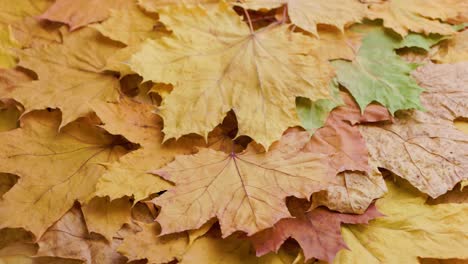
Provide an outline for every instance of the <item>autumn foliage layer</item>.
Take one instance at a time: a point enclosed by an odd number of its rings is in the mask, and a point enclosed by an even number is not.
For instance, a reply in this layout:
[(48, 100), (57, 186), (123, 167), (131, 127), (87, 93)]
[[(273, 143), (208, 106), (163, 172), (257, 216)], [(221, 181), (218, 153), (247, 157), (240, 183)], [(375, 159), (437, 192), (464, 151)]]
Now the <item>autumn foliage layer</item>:
[(0, 0), (0, 263), (61, 263), (117, 264), (130, 263), (249, 263), (276, 264), (297, 263), (465, 263), (468, 259), (468, 194), (464, 188), (468, 183), (468, 28), (468, 3), (464, 0), (383, 0), (377, 1), (335, 0)]

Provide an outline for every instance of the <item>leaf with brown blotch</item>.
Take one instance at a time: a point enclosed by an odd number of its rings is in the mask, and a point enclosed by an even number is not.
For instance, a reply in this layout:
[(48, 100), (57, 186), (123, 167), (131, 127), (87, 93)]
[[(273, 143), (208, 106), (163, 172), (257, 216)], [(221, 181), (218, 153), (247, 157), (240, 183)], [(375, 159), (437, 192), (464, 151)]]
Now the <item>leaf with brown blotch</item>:
[(109, 198), (96, 197), (82, 207), (82, 211), (89, 232), (100, 234), (105, 237), (108, 241), (112, 241), (113, 236), (120, 230), (125, 223), (129, 223), (131, 220), (131, 208), (132, 204), (130, 200), (126, 197), (110, 201)]
[(214, 216), (218, 218), (223, 236), (226, 237), (236, 231), (243, 231), (250, 235), (270, 227), (279, 220), (290, 216), (285, 203), (285, 197), (290, 196), (309, 198), (312, 193), (322, 190), (333, 184), (335, 179), (329, 176), (325, 155), (301, 151), (310, 138), (308, 132), (291, 131), (283, 136), (281, 140), (273, 145), (267, 153), (253, 142), (243, 153), (226, 153), (203, 148), (196, 154), (188, 156), (177, 156), (175, 161), (165, 167), (153, 172), (172, 182), (177, 185), (152, 201), (162, 208), (157, 220), (162, 225), (162, 235), (192, 229), (197, 229)]
[(347, 170), (368, 172), (372, 171), (367, 161), (368, 153), (363, 137), (362, 137), (356, 124), (366, 122), (374, 122), (390, 120), (391, 116), (386, 108), (377, 104), (372, 104), (368, 106), (362, 114), (360, 109), (351, 96), (347, 93), (341, 92), (340, 95), (343, 98), (345, 105), (336, 108), (331, 112), (326, 121), (324, 126), (316, 131), (309, 142), (305, 146), (306, 151), (324, 154), (329, 156), (330, 175), (333, 176), (340, 172)]
[(400, 113), (394, 124), (375, 126), (362, 126), (361, 131), (366, 139), (370, 154), (378, 166), (389, 170), (401, 177), (405, 178), (421, 191), (435, 198), (450, 190), (460, 181), (468, 178), (465, 172), (468, 170), (468, 158), (466, 154), (468, 150), (468, 136), (454, 127), (453, 122), (458, 117), (467, 117), (468, 113), (467, 94), (468, 96), (467, 62), (450, 65), (440, 65), (430, 64), (420, 68), (412, 74), (426, 90), (421, 97), (424, 107), (429, 110), (425, 112), (417, 111)]
[(92, 112), (91, 105), (97, 102), (117, 101), (119, 97), (119, 80), (110, 74), (100, 73), (107, 62), (108, 57), (123, 46), (107, 39), (94, 29), (86, 28), (73, 33), (66, 33), (62, 44), (52, 44), (21, 51), (19, 66), (32, 70), (38, 75), (38, 80), (22, 84), (6, 95), (22, 103), (25, 107), (27, 112), (37, 109), (52, 108), (60, 108), (63, 114), (61, 127), (80, 117), (88, 115)]
[(17, 183), (5, 194), (0, 202), (0, 228), (7, 227), (22, 227), (30, 231), (39, 238), (43, 232), (66, 212), (76, 200), (86, 201), (93, 192), (97, 181), (104, 171), (104, 168), (96, 163), (109, 162), (115, 160), (127, 150), (118, 145), (118, 138), (110, 135), (84, 118), (70, 124), (58, 132), (58, 128), (60, 124), (60, 111), (36, 111), (22, 117), (22, 128), (0, 133), (0, 160), (0, 172), (15, 174), (20, 177)]
[(132, 0), (60, 0), (56, 0), (54, 4), (49, 7), (39, 18), (42, 19), (63, 23), (68, 25), (72, 31), (89, 24), (107, 19), (109, 16), (111, 9), (124, 9), (131, 5)]
[[(172, 141), (163, 144), (162, 119), (153, 112), (155, 106), (139, 103), (126, 99), (118, 103), (103, 103), (94, 105), (93, 108), (100, 117), (104, 123), (103, 128), (113, 134), (119, 134), (124, 136), (132, 142), (140, 144), (142, 148), (125, 155), (117, 162), (110, 164), (105, 164), (106, 172), (99, 180), (96, 187), (96, 196), (109, 196), (112, 200), (126, 195), (135, 197), (135, 201), (142, 200), (151, 194), (166, 190), (171, 184), (148, 172), (161, 167), (173, 160), (176, 155), (193, 153), (196, 146), (204, 146), (206, 142), (200, 137), (185, 137), (176, 142)], [(233, 143), (228, 136), (233, 128), (232, 122), (225, 127), (221, 126), (217, 128), (209, 135), (208, 145), (216, 149), (230, 149)]]
[(307, 213), (308, 204), (298, 199), (291, 199), (288, 204), (294, 218), (286, 218), (281, 220), (271, 228), (260, 232), (249, 238), (256, 249), (257, 256), (262, 256), (270, 252), (277, 252), (283, 243), (290, 237), (296, 240), (303, 250), (306, 260), (314, 258), (328, 261), (332, 263), (335, 256), (338, 251), (346, 247), (340, 231), (341, 224), (365, 224), (374, 218), (382, 216), (374, 205), (368, 208), (366, 212), (362, 215), (344, 214), (333, 212), (323, 208), (317, 208)]
[(164, 99), (158, 113), (164, 118), (164, 132), (167, 138), (176, 138), (192, 133), (205, 136), (222, 121), (227, 112), (234, 110), (239, 123), (239, 135), (247, 135), (266, 148), (281, 137), (282, 133), (289, 127), (301, 125), (295, 110), (295, 98), (299, 96), (314, 100), (330, 98), (328, 85), (333, 75), (333, 70), (330, 64), (318, 55), (318, 42), (302, 33), (291, 32), (288, 25), (276, 24), (254, 31), (225, 3), (221, 3), (214, 8), (204, 8), (200, 6), (192, 8), (179, 6), (159, 13), (161, 21), (173, 32), (172, 36), (144, 42), (140, 51), (133, 55), (130, 61), (131, 68), (145, 79), (158, 83), (173, 84), (174, 90)]
[(147, 259), (149, 263), (167, 263), (180, 258), (187, 249), (188, 245), (188, 236), (186, 232), (177, 234), (173, 234), (162, 236), (158, 236), (160, 233), (160, 226), (156, 223), (151, 224), (141, 224), (142, 228), (142, 231), (132, 235), (127, 236), (119, 247), (118, 252), (127, 257), (130, 261), (143, 259)]
[(122, 264), (126, 263), (126, 258), (117, 253), (116, 249), (122, 241), (122, 239), (115, 239), (109, 242), (101, 237), (89, 235), (81, 210), (77, 207), (73, 207), (58, 221), (45, 232), (38, 242), (39, 248), (37, 256), (56, 257), (82, 260), (88, 264)]

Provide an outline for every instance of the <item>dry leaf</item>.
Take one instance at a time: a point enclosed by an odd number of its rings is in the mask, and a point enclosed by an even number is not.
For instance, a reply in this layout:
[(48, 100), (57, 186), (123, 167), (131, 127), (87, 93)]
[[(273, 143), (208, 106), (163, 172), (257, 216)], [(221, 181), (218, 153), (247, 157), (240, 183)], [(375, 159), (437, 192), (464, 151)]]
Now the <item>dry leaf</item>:
[(70, 30), (75, 30), (88, 24), (101, 21), (107, 19), (111, 9), (126, 9), (133, 1), (131, 0), (56, 0), (54, 4), (49, 7), (46, 12), (38, 18), (64, 23), (70, 26)]
[(121, 239), (115, 239), (109, 242), (102, 238), (93, 236), (88, 233), (81, 210), (74, 206), (71, 210), (66, 213), (63, 217), (47, 230), (38, 242), (39, 246), (39, 250), (36, 256), (49, 256), (81, 260), (88, 264), (122, 264), (126, 263), (126, 258), (117, 253), (116, 249), (121, 242)]
[(290, 126), (300, 125), (295, 109), (295, 96), (301, 96), (315, 101), (329, 96), (328, 85), (332, 75), (332, 70), (326, 62), (313, 52), (317, 47), (317, 43), (303, 34), (291, 32), (286, 25), (273, 25), (255, 32), (249, 31), (249, 27), (225, 4), (221, 4), (213, 9), (179, 7), (170, 9), (170, 13), (164, 12), (160, 13), (160, 20), (174, 32), (172, 37), (147, 41), (139, 52), (134, 55), (130, 62), (132, 69), (145, 79), (158, 83), (169, 83), (174, 85), (174, 90), (164, 99), (159, 113), (165, 121), (164, 132), (168, 138), (177, 137), (191, 133), (195, 133), (205, 136), (220, 122), (228, 111), (233, 109), (239, 122), (239, 134), (249, 136), (267, 148)]
[(233, 152), (228, 154), (210, 149), (202, 149), (196, 154), (188, 156), (177, 156), (174, 162), (161, 169), (154, 172), (177, 185), (153, 200), (155, 204), (162, 207), (161, 212), (157, 219), (162, 227), (162, 234), (166, 234), (199, 228), (211, 218), (218, 217), (224, 238), (236, 231), (243, 231), (250, 235), (270, 227), (280, 219), (290, 216), (285, 204), (286, 195), (307, 198), (314, 192), (324, 189), (333, 183), (334, 178), (328, 176), (326, 163), (324, 155), (301, 151), (309, 139), (307, 132), (293, 131), (284, 135), (280, 141), (272, 146), (269, 152), (259, 151), (259, 147), (253, 144), (249, 145), (248, 149), (239, 154)]
[(22, 227), (34, 233), (38, 239), (44, 231), (66, 212), (76, 200), (85, 201), (93, 191), (96, 183), (105, 169), (95, 163), (113, 161), (125, 152), (123, 148), (117, 145), (116, 138), (89, 123), (86, 119), (79, 120), (63, 128), (61, 133), (57, 132), (60, 122), (60, 111), (40, 111), (31, 113), (23, 117), (21, 128), (6, 132), (0, 133), (0, 157), (2, 161), (0, 165), (0, 171), (17, 175), (20, 177), (17, 184), (5, 194), (0, 202), (0, 227)]
[(256, 234), (250, 238), (256, 248), (257, 256), (261, 256), (271, 252), (277, 252), (283, 243), (290, 237), (296, 240), (301, 247), (304, 253), (306, 261), (315, 258), (332, 262), (337, 252), (342, 249), (347, 247), (341, 236), (340, 227), (342, 223), (353, 224), (364, 224), (377, 217), (382, 216), (373, 205), (363, 215), (356, 215), (336, 213), (323, 208), (317, 208), (309, 212), (305, 212), (309, 206), (305, 206), (297, 199), (290, 201), (289, 207), (292, 213), (295, 218), (288, 218), (280, 220), (274, 227), (263, 231)]
[(100, 73), (106, 62), (107, 56), (118, 50), (121, 46), (106, 39), (93, 29), (87, 28), (65, 36), (63, 44), (52, 44), (37, 48), (26, 49), (21, 53), (19, 66), (33, 70), (38, 74), (38, 81), (22, 84), (7, 95), (24, 104), (27, 112), (35, 109), (54, 108), (60, 108), (63, 114), (61, 127), (80, 117), (85, 116), (92, 112), (91, 105), (98, 102), (107, 101), (116, 101), (119, 96), (119, 84), (117, 79), (111, 75)]

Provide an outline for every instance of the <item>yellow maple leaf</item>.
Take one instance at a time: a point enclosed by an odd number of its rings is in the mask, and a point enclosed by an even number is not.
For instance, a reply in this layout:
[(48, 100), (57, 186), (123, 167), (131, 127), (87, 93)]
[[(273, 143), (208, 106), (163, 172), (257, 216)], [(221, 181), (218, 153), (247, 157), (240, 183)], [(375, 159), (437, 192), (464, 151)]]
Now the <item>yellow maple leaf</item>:
[(113, 161), (124, 153), (124, 149), (113, 142), (116, 138), (91, 124), (85, 119), (79, 120), (63, 128), (61, 133), (57, 132), (60, 122), (60, 112), (39, 111), (31, 113), (22, 117), (22, 128), (0, 133), (0, 157), (2, 161), (0, 165), (0, 171), (17, 175), (20, 177), (17, 183), (5, 194), (0, 202), (0, 227), (22, 227), (30, 231), (39, 238), (43, 232), (66, 212), (76, 200), (85, 201), (94, 190), (97, 181), (105, 169), (95, 163)]
[(364, 263), (368, 264), (391, 263), (418, 263), (418, 257), (431, 258), (468, 258), (468, 228), (466, 221), (468, 214), (468, 204), (447, 204), (431, 205), (425, 204), (426, 197), (413, 188), (401, 182), (395, 183), (387, 181), (389, 193), (376, 203), (378, 210), (386, 216), (371, 221), (368, 225), (351, 225), (342, 227), (342, 233), (349, 250), (343, 250), (338, 253), (334, 263)]
[[(206, 142), (200, 137), (185, 137), (177, 142), (172, 141), (162, 144), (163, 137), (162, 130), (162, 119), (153, 112), (155, 106), (139, 103), (126, 99), (118, 103), (102, 103), (94, 105), (93, 108), (100, 117), (104, 123), (103, 127), (112, 134), (119, 134), (124, 136), (132, 142), (140, 144), (142, 148), (123, 156), (118, 162), (106, 165), (107, 171), (99, 180), (96, 187), (96, 196), (108, 196), (112, 199), (116, 199), (126, 195), (135, 197), (135, 202), (145, 198), (151, 194), (166, 190), (171, 184), (152, 174), (148, 171), (162, 167), (174, 159), (176, 155), (193, 153), (195, 146), (204, 146)], [(209, 136), (208, 145), (216, 149), (221, 149), (232, 144), (231, 139), (226, 136), (227, 132), (224, 128), (218, 127)]]
[(20, 0), (16, 1), (2, 0), (0, 2), (1, 9), (0, 10), (0, 67), (5, 68), (10, 68), (16, 65), (16, 56), (14, 50), (20, 48), (19, 44), (14, 39), (11, 33), (12, 29), (11, 24), (22, 20), (23, 18), (39, 14), (52, 2), (48, 0)]
[(25, 107), (27, 112), (37, 109), (52, 108), (59, 108), (63, 112), (61, 127), (82, 116), (92, 113), (91, 104), (102, 101), (116, 101), (119, 97), (119, 80), (110, 74), (100, 73), (106, 64), (108, 56), (123, 46), (104, 38), (95, 29), (86, 28), (65, 36), (63, 44), (53, 44), (24, 50), (20, 56), (19, 66), (30, 69), (37, 73), (39, 80), (21, 84), (7, 95), (22, 103)]
[(138, 5), (139, 5), (146, 10), (150, 12), (156, 12), (176, 6), (180, 5), (184, 5), (189, 7), (193, 7), (199, 5), (215, 4), (221, 1), (219, 0), (138, 0)]
[(149, 14), (145, 12), (138, 7), (134, 1), (131, 5), (124, 9), (111, 10), (109, 18), (100, 24), (91, 25), (91, 27), (95, 28), (105, 36), (117, 41), (119, 41), (127, 45), (134, 45), (139, 43), (148, 38), (155, 38), (162, 34), (154, 30), (155, 27), (158, 22), (158, 16), (154, 14)]
[(382, 3), (371, 4), (367, 16), (371, 19), (382, 19), (385, 27), (390, 28), (402, 36), (406, 36), (410, 31), (424, 34), (437, 33), (443, 35), (449, 35), (455, 33), (455, 32), (449, 24), (445, 24), (439, 21), (440, 20), (445, 21), (458, 15), (457, 5), (451, 0), (433, 0), (429, 1), (421, 0), (390, 0)]
[(300, 124), (295, 109), (295, 97), (300, 96), (316, 100), (329, 97), (328, 84), (332, 76), (332, 70), (329, 63), (313, 52), (319, 46), (310, 38), (302, 34), (290, 32), (287, 25), (275, 25), (252, 32), (236, 13), (225, 4), (221, 3), (215, 8), (205, 9), (201, 7), (190, 8), (176, 7), (170, 9), (170, 13), (160, 12), (160, 20), (174, 32), (173, 37), (147, 41), (141, 50), (133, 56), (130, 62), (131, 68), (146, 79), (159, 83), (174, 84), (174, 90), (164, 99), (159, 114), (164, 118), (164, 133), (169, 138), (195, 133), (205, 136), (220, 122), (228, 111), (233, 109), (238, 119), (240, 135), (247, 135), (266, 147), (279, 138), (288, 127)]
[(129, 259), (129, 261), (143, 259), (147, 258), (149, 263), (167, 263), (180, 258), (187, 249), (188, 245), (188, 236), (186, 232), (177, 234), (173, 234), (165, 236), (158, 236), (160, 233), (160, 226), (156, 223), (151, 224), (141, 224), (142, 228), (142, 231), (127, 237), (119, 247), (118, 251)]
[(334, 26), (343, 32), (346, 25), (359, 22), (363, 19), (366, 13), (367, 6), (359, 1), (355, 0), (316, 0), (312, 1), (308, 0), (241, 0), (241, 5), (253, 9), (277, 8), (283, 5), (287, 5), (287, 11), (292, 23), (305, 30), (317, 36), (319, 35), (317, 28), (318, 24), (334, 25)]
[(96, 197), (82, 207), (83, 215), (89, 232), (97, 233), (103, 235), (110, 243), (117, 231), (121, 229), (123, 224), (131, 222), (131, 208), (132, 204), (127, 197), (109, 201), (109, 198)]

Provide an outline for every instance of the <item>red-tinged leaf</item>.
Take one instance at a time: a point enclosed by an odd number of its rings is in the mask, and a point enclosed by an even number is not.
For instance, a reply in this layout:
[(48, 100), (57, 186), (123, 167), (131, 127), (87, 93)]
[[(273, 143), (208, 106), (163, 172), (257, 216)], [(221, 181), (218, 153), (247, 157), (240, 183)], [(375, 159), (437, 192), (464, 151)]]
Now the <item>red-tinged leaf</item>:
[(317, 208), (309, 212), (305, 212), (304, 208), (304, 204), (299, 204), (299, 199), (293, 199), (290, 204), (295, 218), (289, 218), (280, 220), (274, 227), (260, 232), (249, 238), (252, 241), (257, 253), (258, 257), (273, 251), (277, 252), (283, 243), (290, 237), (296, 240), (303, 250), (307, 260), (315, 258), (332, 262), (337, 252), (342, 249), (347, 247), (341, 235), (340, 227), (342, 223), (351, 224), (366, 224), (371, 220), (377, 217), (383, 216), (373, 204), (364, 214), (360, 215), (345, 214), (333, 212), (323, 208)]

